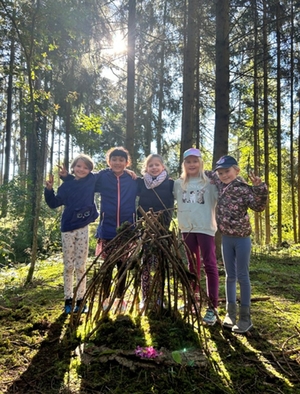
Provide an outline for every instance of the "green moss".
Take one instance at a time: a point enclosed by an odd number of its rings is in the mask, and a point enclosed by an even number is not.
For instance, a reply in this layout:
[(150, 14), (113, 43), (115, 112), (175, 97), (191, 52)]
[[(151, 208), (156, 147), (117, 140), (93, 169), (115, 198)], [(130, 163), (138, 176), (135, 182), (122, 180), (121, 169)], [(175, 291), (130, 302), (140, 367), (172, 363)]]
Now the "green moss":
[(106, 317), (100, 321), (99, 328), (96, 333), (93, 339), (93, 343), (98, 346), (104, 345), (112, 349), (119, 349), (130, 350), (136, 348), (138, 345), (143, 346), (146, 344), (143, 330), (141, 328), (140, 323), (134, 321), (128, 316), (124, 316), (120, 315), (114, 320)]
[[(250, 274), (252, 285), (252, 296), (254, 300), (251, 308), (254, 327), (249, 335), (236, 335), (218, 325), (204, 329), (209, 366), (204, 370), (191, 366), (152, 365), (149, 369), (137, 364), (133, 371), (114, 360), (100, 363), (94, 356), (89, 363), (83, 363), (75, 350), (82, 340), (79, 334), (84, 332), (84, 316), (77, 331), (70, 331), (69, 317), (63, 314), (62, 260), (60, 254), (46, 261), (38, 262), (34, 280), (31, 286), (24, 287), (28, 267), (17, 266), (0, 272), (0, 366), (0, 393), (13, 388), (17, 392), (32, 394), (39, 392), (55, 393), (84, 394), (95, 392), (106, 394), (115, 393), (175, 393), (243, 393), (248, 394), (281, 392), (287, 394), (299, 392), (300, 361), (299, 352), (293, 350), (299, 348), (299, 332), (294, 328), (299, 326), (300, 306), (299, 282), (300, 264), (286, 264), (287, 260), (269, 256), (251, 259)], [(196, 331), (178, 316), (165, 315), (160, 319), (155, 316), (139, 317), (121, 315), (114, 319), (108, 317), (100, 321), (99, 329), (91, 339), (94, 345), (104, 345), (111, 349), (133, 350), (138, 346), (152, 346), (174, 350), (203, 346)], [(222, 321), (225, 314), (225, 304), (221, 303), (218, 309)], [(224, 297), (224, 283), (220, 284), (220, 297)]]
[(164, 317), (161, 319), (155, 319), (155, 316), (149, 318), (150, 333), (152, 337), (153, 345), (157, 347), (158, 349), (162, 347), (172, 350), (195, 347), (200, 347), (199, 339), (197, 334), (192, 326), (184, 322), (180, 316)]

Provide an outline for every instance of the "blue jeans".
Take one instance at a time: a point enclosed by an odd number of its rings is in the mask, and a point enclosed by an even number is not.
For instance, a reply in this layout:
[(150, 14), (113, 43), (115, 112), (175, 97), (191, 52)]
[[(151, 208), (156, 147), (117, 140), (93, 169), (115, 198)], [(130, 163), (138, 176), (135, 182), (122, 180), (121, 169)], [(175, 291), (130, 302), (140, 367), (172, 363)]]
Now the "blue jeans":
[(249, 272), (251, 245), (251, 241), (250, 237), (234, 237), (222, 235), (222, 254), (225, 267), (226, 277), (225, 285), (226, 299), (227, 303), (236, 303), (236, 286), (238, 281), (240, 288), (240, 303), (244, 306), (250, 306), (251, 298), (251, 288)]

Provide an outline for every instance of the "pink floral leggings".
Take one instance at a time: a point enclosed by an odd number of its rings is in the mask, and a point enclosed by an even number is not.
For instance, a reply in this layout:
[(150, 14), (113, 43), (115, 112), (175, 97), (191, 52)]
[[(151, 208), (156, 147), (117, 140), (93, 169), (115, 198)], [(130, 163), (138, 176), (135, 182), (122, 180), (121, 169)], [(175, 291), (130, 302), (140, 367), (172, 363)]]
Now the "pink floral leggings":
[(87, 226), (71, 231), (62, 233), (62, 246), (64, 266), (64, 293), (65, 299), (73, 298), (73, 290), (74, 272), (75, 270), (76, 281), (76, 285), (79, 285), (77, 290), (76, 299), (82, 299), (86, 291), (86, 277), (80, 282), (81, 278), (84, 276), (86, 269), (86, 261), (88, 256), (89, 236), (89, 227)]

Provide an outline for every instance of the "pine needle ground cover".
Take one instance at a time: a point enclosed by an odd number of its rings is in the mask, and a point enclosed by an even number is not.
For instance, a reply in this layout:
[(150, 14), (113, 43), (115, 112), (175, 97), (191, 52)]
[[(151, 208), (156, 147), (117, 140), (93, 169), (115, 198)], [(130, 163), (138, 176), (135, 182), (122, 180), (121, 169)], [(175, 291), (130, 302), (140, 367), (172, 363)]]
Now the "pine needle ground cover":
[[(63, 313), (63, 299), (62, 260), (60, 255), (38, 262), (34, 280), (30, 286), (24, 287), (28, 267), (18, 266), (1, 269), (0, 276), (1, 295), (0, 300), (0, 393), (44, 394), (61, 393), (216, 393), (300, 393), (300, 258), (269, 254), (253, 254), (250, 269), (252, 284), (252, 316), (254, 328), (248, 335), (233, 334), (218, 323), (212, 327), (197, 327), (197, 322), (191, 315), (190, 319), (176, 319), (171, 313), (158, 317), (149, 312), (146, 316), (132, 312), (127, 314), (109, 312), (100, 316), (98, 329), (88, 337), (92, 330), (83, 317), (76, 321)], [(221, 321), (225, 314), (224, 289), (224, 271), (221, 262), (219, 266), (221, 284), (219, 312)], [(136, 353), (138, 349), (154, 354), (153, 358), (141, 357)]]

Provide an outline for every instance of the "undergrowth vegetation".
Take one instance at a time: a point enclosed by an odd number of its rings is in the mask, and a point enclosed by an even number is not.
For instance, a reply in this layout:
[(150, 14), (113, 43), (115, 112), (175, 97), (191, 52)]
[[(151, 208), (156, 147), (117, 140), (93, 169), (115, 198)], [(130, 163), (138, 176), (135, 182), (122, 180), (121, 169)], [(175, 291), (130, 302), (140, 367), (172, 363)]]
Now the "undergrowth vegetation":
[[(253, 251), (250, 269), (252, 284), (252, 317), (255, 328), (247, 335), (232, 334), (218, 323), (212, 327), (194, 327), (183, 319), (167, 314), (158, 317), (154, 315), (144, 316), (137, 314), (108, 314), (103, 317), (98, 329), (91, 338), (86, 337), (87, 328), (84, 315), (76, 327), (70, 325), (70, 317), (63, 313), (63, 292), (62, 259), (59, 253), (37, 263), (34, 280), (30, 286), (24, 287), (28, 266), (13, 264), (8, 267), (3, 267), (0, 272), (0, 393), (48, 394), (103, 393), (169, 393), (300, 393), (300, 256), (288, 255), (287, 249), (285, 254), (271, 253), (263, 254)], [(225, 314), (224, 283), (224, 270), (220, 262), (220, 294), (219, 313), (221, 321)], [(140, 358), (134, 353), (138, 347), (154, 347), (160, 355), (155, 358)]]

